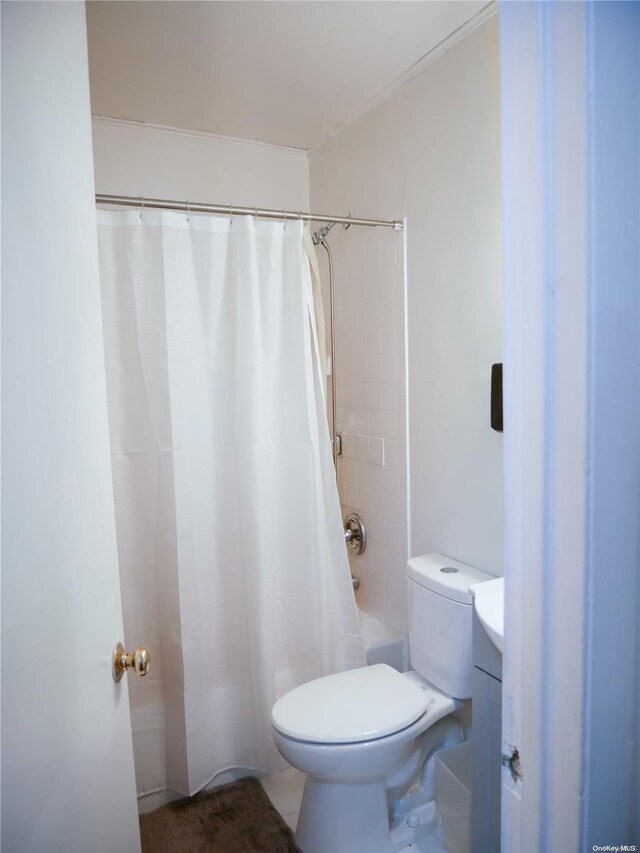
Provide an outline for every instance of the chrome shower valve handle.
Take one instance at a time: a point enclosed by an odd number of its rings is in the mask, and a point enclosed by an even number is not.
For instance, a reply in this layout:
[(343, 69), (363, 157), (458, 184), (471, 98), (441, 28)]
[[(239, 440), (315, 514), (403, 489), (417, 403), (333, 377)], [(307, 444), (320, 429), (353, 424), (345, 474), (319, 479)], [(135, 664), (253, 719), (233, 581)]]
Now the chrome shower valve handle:
[(366, 547), (367, 537), (366, 528), (359, 515), (356, 512), (348, 514), (344, 521), (345, 541), (350, 549), (357, 555), (362, 554)]

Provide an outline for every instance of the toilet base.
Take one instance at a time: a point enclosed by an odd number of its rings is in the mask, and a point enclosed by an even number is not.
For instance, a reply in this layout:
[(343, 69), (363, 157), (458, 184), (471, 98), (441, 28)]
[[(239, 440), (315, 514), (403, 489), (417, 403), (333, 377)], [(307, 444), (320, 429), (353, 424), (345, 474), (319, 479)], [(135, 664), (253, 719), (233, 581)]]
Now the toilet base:
[(387, 790), (383, 781), (354, 786), (323, 782), (307, 777), (295, 835), (296, 843), (304, 853), (396, 853), (431, 832), (437, 826), (438, 818), (435, 801), (423, 804), (389, 825), (387, 797)]
[(355, 785), (330, 783), (308, 777), (306, 781), (295, 836), (296, 842), (304, 853), (378, 853), (393, 853), (389, 832), (386, 789), (383, 781)]

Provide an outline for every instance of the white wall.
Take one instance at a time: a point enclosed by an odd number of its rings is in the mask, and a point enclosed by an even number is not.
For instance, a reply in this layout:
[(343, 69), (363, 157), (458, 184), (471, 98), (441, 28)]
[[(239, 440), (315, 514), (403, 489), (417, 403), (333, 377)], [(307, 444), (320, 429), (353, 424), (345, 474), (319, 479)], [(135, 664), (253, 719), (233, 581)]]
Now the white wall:
[(113, 684), (110, 652), (123, 634), (109, 447), (91, 148), (89, 86), (84, 3), (2, 3), (2, 582), (2, 850), (80, 853), (139, 850), (127, 682)]
[[(398, 458), (404, 448), (405, 308), (407, 316), (410, 514), (410, 554), (438, 551), (498, 575), (502, 574), (503, 550), (502, 438), (489, 425), (490, 367), (501, 359), (500, 181), (498, 19), (495, 15), (457, 41), (391, 97), (313, 152), (310, 161), (311, 207), (387, 219), (407, 217), (405, 258), (402, 235), (380, 230), (333, 229), (330, 239), (336, 250), (336, 285), (338, 304), (338, 376), (338, 428), (346, 433), (347, 458), (340, 463), (340, 488), (345, 509), (357, 508), (370, 524), (372, 547), (352, 564), (362, 578), (361, 603), (397, 628), (404, 628), (404, 579), (407, 532), (403, 467)], [(406, 302), (403, 297), (403, 265), (406, 259)], [(365, 437), (350, 443), (351, 432)]]
[(96, 193), (140, 196), (254, 207), (283, 208), (307, 211), (309, 203), (307, 153), (301, 150), (268, 145), (134, 123), (93, 118), (93, 135)]

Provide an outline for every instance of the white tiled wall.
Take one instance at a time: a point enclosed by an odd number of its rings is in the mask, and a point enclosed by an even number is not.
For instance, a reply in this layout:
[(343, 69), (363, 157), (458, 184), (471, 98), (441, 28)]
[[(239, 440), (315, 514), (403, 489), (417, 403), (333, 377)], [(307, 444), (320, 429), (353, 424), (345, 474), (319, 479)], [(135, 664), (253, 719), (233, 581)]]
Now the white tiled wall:
[(338, 482), (344, 516), (355, 509), (367, 527), (368, 543), (364, 554), (351, 559), (352, 568), (360, 577), (359, 602), (365, 609), (382, 618), (391, 629), (401, 631), (406, 630), (405, 599), (405, 565), (407, 553), (406, 398), (404, 267), (403, 235), (390, 229), (354, 229), (333, 236), (336, 298), (337, 429), (343, 435), (343, 454), (338, 463)]
[[(339, 488), (345, 511), (355, 508), (369, 526), (370, 543), (364, 555), (352, 559), (352, 568), (361, 576), (360, 604), (394, 630), (405, 630), (405, 559), (408, 540), (411, 556), (436, 551), (497, 575), (502, 575), (503, 525), (502, 437), (491, 430), (489, 416), (491, 364), (502, 360), (500, 238), (499, 20), (496, 14), (456, 42), (407, 84), (312, 152), (310, 160), (311, 205), (316, 210), (350, 211), (353, 215), (386, 219), (407, 217), (405, 233), (368, 228), (333, 229), (328, 239), (334, 250), (338, 325), (338, 426), (345, 436), (345, 457), (339, 462)], [(405, 365), (405, 303), (407, 316), (407, 360)], [(409, 456), (409, 489), (404, 465)], [(406, 291), (402, 289), (406, 250)], [(405, 406), (405, 374), (409, 400)]]

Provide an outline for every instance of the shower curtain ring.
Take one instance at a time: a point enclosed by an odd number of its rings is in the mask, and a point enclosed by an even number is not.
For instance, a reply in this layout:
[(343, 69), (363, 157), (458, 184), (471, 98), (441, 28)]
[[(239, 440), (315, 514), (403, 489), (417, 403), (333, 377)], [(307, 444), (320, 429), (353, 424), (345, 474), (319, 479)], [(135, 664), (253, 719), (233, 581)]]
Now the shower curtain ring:
[(233, 210), (234, 206), (233, 205), (229, 205), (229, 215), (231, 220), (233, 216)]
[(190, 220), (190, 203), (188, 199), (187, 199), (186, 203), (187, 207), (187, 222), (191, 221)]
[(144, 210), (144, 198), (142, 195), (140, 198), (140, 205), (141, 209), (139, 215), (139, 220), (142, 221), (142, 217)]

